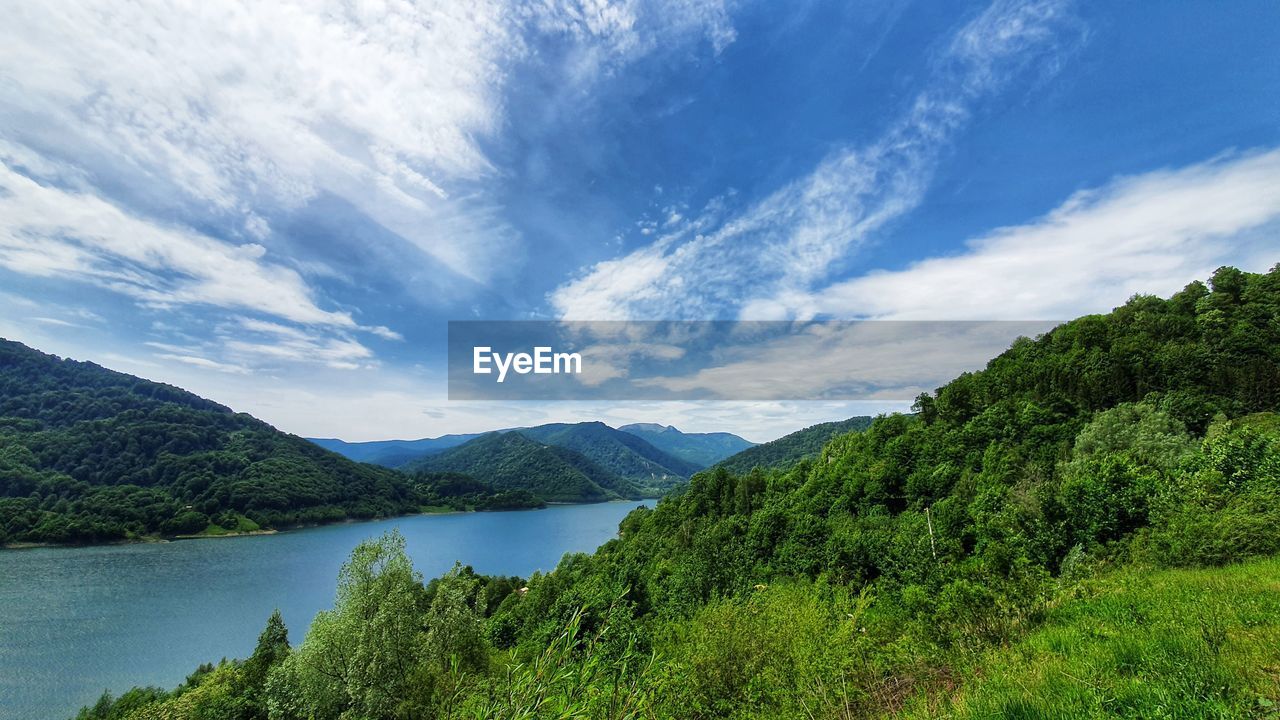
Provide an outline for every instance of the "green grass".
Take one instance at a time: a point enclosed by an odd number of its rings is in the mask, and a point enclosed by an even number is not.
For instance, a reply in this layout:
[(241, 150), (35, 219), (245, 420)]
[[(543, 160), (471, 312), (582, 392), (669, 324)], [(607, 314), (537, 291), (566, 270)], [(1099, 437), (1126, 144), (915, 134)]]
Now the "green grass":
[(1088, 583), (1052, 610), (1046, 623), (1022, 640), (977, 656), (957, 673), (966, 679), (951, 693), (925, 693), (912, 700), (900, 717), (1045, 719), (1100, 718), (1280, 718), (1280, 557), (1217, 569), (1144, 572), (1129, 569)]
[(259, 525), (252, 520), (242, 515), (236, 514), (236, 525), (232, 527), (224, 527), (215, 523), (211, 523), (198, 535), (207, 536), (219, 536), (231, 534), (255, 532), (261, 529)]
[[(464, 511), (458, 508), (447, 505), (422, 505), (420, 511), (424, 514), (444, 514)], [(469, 506), (466, 510), (470, 510)]]

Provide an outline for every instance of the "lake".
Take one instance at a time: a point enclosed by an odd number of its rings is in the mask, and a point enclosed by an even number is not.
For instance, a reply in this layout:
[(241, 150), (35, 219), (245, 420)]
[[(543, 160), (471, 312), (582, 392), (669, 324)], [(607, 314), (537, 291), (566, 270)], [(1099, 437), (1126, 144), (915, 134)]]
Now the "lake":
[(273, 608), (282, 610), (292, 644), (300, 643), (315, 612), (332, 607), (338, 570), (357, 543), (398, 527), (416, 567), (427, 579), (445, 573), (458, 560), (486, 574), (527, 576), (536, 570), (550, 571), (566, 552), (591, 551), (615, 535), (619, 521), (640, 503), (553, 506), (542, 510), (417, 516), (378, 521), (334, 525), (268, 535), (80, 548), (44, 548), (0, 551), (0, 720), (64, 720), (108, 689), (116, 695), (134, 685), (176, 686), (201, 662), (247, 657)]

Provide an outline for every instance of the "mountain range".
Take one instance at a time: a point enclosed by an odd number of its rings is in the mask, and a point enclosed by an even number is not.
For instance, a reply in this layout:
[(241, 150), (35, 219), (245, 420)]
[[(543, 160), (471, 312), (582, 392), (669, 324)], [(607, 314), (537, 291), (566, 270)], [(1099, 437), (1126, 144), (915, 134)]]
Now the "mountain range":
[[(672, 426), (650, 423), (636, 423), (613, 428), (601, 422), (554, 423), (531, 427), (496, 429), (490, 432), (519, 432), (542, 443), (576, 450), (623, 477), (633, 480), (661, 485), (665, 477), (688, 478), (691, 474), (753, 446), (751, 442), (731, 433), (684, 433)], [(307, 438), (316, 444), (354, 460), (394, 468), (412, 468), (415, 461), (473, 441), (487, 433), (468, 433), (410, 440), (396, 440), (349, 442), (334, 438)]]
[[(598, 422), (554, 423), (532, 427), (494, 431), (450, 447), (439, 448), (439, 443), (398, 467), (407, 472), (458, 472), (467, 474), (499, 488), (522, 487), (549, 501), (566, 501), (659, 496), (705, 467), (659, 449), (642, 437)], [(699, 442), (698, 436), (687, 436), (692, 444)]]
[[(781, 462), (784, 439), (758, 447), (730, 433), (683, 433), (669, 425), (637, 424), (614, 428), (600, 422), (562, 423), (414, 440), (349, 443), (334, 439), (304, 439), (182, 389), (110, 370), (92, 363), (59, 358), (12, 341), (0, 340), (0, 544), (97, 542), (195, 534), (223, 534), (442, 509), (501, 509), (539, 506), (546, 502), (586, 502), (660, 496), (715, 461), (732, 462), (734, 450), (755, 451), (769, 463)], [(791, 443), (786, 448), (807, 452), (811, 442)]]

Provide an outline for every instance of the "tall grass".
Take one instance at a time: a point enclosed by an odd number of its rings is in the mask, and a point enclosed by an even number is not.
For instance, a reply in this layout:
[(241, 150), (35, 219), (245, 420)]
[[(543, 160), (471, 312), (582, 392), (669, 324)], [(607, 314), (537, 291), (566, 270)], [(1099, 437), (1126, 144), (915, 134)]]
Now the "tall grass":
[(1052, 610), (1045, 624), (1022, 640), (977, 656), (959, 673), (966, 679), (954, 693), (920, 693), (901, 716), (908, 718), (990, 718), (1064, 720), (1079, 718), (1280, 718), (1280, 559), (1275, 558), (1217, 569), (1150, 572), (1130, 570), (1088, 582), (1078, 590), (1081, 596)]

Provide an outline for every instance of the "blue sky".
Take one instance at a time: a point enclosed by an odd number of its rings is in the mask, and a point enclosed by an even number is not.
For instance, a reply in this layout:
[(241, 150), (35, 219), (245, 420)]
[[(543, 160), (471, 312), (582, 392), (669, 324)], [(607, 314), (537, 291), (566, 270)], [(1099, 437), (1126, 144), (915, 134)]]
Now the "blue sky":
[(662, 421), (690, 430), (736, 430), (755, 440), (894, 403), (645, 403), (613, 404), (448, 403), (444, 396), (444, 323), (464, 319), (1054, 319), (1110, 309), (1137, 291), (1167, 294), (1227, 263), (1262, 271), (1280, 261), (1280, 6), (1268, 1), (1132, 3), (1000, 0), (994, 3), (645, 1), (238, 4), (211, 0), (197, 10), (148, 0), (129, 4), (27, 3), (0, 28), (0, 336), (189, 388), (297, 433), (357, 440), (431, 435), (553, 420)]

